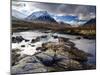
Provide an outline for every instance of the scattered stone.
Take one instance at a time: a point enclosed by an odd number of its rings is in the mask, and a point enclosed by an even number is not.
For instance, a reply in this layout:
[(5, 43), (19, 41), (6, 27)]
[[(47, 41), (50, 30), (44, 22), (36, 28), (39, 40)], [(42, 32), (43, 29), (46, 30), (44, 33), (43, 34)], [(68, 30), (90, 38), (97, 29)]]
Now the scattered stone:
[(12, 43), (19, 43), (23, 41), (25, 39), (21, 36), (15, 36), (17, 37), (12, 37)]
[(40, 37), (35, 38), (37, 39), (33, 39), (32, 38), (31, 43), (34, 43), (40, 41)]
[(21, 45), (21, 47), (25, 47), (25, 45)]
[[(95, 66), (88, 64), (87, 65), (88, 57), (88, 56), (92, 56), (90, 54), (78, 49), (79, 48), (76, 48), (74, 43), (70, 41), (69, 42), (69, 38), (65, 39), (67, 38), (59, 38), (59, 42), (61, 43), (50, 42), (44, 43), (43, 42), (42, 47), (39, 47), (35, 49), (37, 50), (41, 50), (41, 52), (37, 52), (37, 53), (31, 56), (26, 56), (25, 58), (19, 59), (20, 55), (17, 54), (17, 51), (13, 52), (12, 56), (14, 56), (12, 60), (14, 60), (12, 64), (13, 64), (12, 69), (12, 73), (14, 74), (21, 73), (19, 74), (24, 73), (24, 74), (27, 73), (44, 72), (60, 71), (78, 70), (87, 69), (94, 69), (95, 67)], [(40, 40), (40, 37), (39, 37), (35, 39), (32, 39), (32, 42), (35, 42)]]
[(31, 45), (33, 47), (36, 45)]
[(11, 64), (12, 66), (16, 64), (19, 60), (19, 58), (21, 55), (17, 53), (21, 50), (17, 49), (13, 49), (11, 53), (12, 59)]
[(47, 38), (47, 35), (43, 35), (43, 36), (40, 37), (42, 38)]
[(55, 39), (59, 37), (57, 35), (53, 35), (51, 36)]
[(88, 40), (95, 39), (96, 39), (96, 36), (83, 36), (84, 39), (90, 39)]
[(69, 38), (59, 37), (58, 39), (60, 44), (61, 43), (68, 42), (69, 40)]
[(42, 50), (44, 48), (40, 47), (37, 47), (36, 50)]
[(68, 61), (68, 59), (64, 59), (64, 60), (58, 62), (57, 65), (65, 69), (66, 70), (79, 70), (77, 69), (81, 70), (82, 69), (82, 65), (78, 62), (74, 60), (69, 59)]
[(50, 56), (43, 53), (40, 53), (35, 56), (43, 63), (41, 64), (43, 64), (47, 66), (52, 66), (54, 62), (53, 63), (53, 58)]
[(88, 53), (85, 52), (74, 47), (72, 47), (71, 50), (68, 50), (69, 54), (70, 52), (71, 59), (78, 60), (76, 61), (82, 62), (86, 62), (88, 59)]
[(24, 39), (26, 43), (27, 42), (31, 40)]
[(88, 64), (83, 64), (83, 69), (86, 70), (92, 69), (96, 69), (96, 65), (95, 64), (91, 64), (87, 63)]
[(81, 39), (81, 37), (76, 37), (76, 39)]
[(12, 43), (16, 43), (16, 37), (12, 37)]
[(22, 74), (25, 73), (23, 74), (28, 73), (43, 72), (47, 72), (47, 67), (46, 67), (34, 56), (28, 56), (24, 58), (19, 61), (17, 65), (12, 66), (12, 74)]

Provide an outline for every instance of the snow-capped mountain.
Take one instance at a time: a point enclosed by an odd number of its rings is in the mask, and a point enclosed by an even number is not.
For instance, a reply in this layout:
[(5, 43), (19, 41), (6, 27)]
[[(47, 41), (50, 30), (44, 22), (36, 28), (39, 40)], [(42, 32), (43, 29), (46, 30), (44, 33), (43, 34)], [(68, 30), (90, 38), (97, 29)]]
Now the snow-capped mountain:
[(65, 16), (67, 15), (63, 16), (65, 15), (61, 16), (57, 15), (59, 16), (54, 16), (55, 19), (59, 21), (70, 21), (75, 20), (79, 17), (75, 16), (69, 16), (71, 15)]
[(59, 15), (50, 13), (46, 11), (38, 11), (34, 12), (25, 19), (25, 20), (30, 21), (41, 21), (45, 22), (43, 21), (48, 22), (53, 22), (62, 23), (74, 25), (84, 24), (86, 21), (84, 20), (80, 20), (79, 21), (78, 16), (66, 15), (61, 15), (63, 16)]
[(84, 24), (83, 26), (96, 26), (96, 18), (93, 18), (91, 19)]
[(18, 19), (25, 20), (25, 21), (29, 21), (33, 22), (31, 21), (45, 22), (49, 22), (60, 23), (61, 25), (61, 23), (73, 25), (82, 25), (86, 23), (88, 21), (84, 20), (79, 20), (78, 16), (66, 15), (61, 15), (50, 13), (46, 11), (35, 11), (33, 12), (29, 15), (28, 16), (16, 10), (12, 10), (12, 16)]
[(84, 24), (88, 25), (91, 24), (95, 24), (96, 26), (96, 18), (93, 18), (91, 19)]
[(56, 20), (46, 11), (36, 11), (38, 12), (34, 12), (25, 19), (28, 21), (34, 21), (47, 22), (56, 22)]
[(12, 12), (12, 16), (18, 19), (23, 19), (27, 17), (26, 15), (18, 11), (13, 9)]
[(63, 14), (62, 16), (56, 15), (57, 16), (53, 15), (52, 15), (56, 21), (60, 23), (61, 22), (62, 22), (73, 25), (80, 25), (86, 23), (86, 20), (80, 20), (79, 21), (78, 16), (66, 15), (64, 16)]

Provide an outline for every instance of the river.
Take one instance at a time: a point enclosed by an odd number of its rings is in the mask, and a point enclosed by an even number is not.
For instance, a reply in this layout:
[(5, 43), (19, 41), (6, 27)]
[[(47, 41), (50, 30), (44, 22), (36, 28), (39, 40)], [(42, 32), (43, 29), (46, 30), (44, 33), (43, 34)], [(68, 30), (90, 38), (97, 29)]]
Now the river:
[[(56, 33), (50, 31), (46, 32), (39, 30), (30, 30), (32, 31), (17, 32), (13, 33), (12, 37), (13, 36), (21, 36), (26, 39), (27, 39), (31, 41), (26, 42), (24, 40), (20, 43), (12, 43), (12, 49), (20, 49), (21, 50), (20, 54), (32, 55), (36, 53), (37, 52), (36, 48), (39, 47), (41, 47), (42, 43), (48, 42), (52, 41), (50, 42), (58, 42), (58, 41), (57, 37), (55, 40), (52, 36), (53, 35), (60, 37), (69, 38), (70, 40), (70, 41), (74, 42), (76, 47), (79, 48), (79, 49), (92, 54), (93, 56), (94, 57), (89, 57), (88, 59), (88, 63), (95, 64), (96, 64), (96, 40), (91, 40), (82, 38), (80, 39), (75, 39), (79, 36), (66, 34), (61, 34), (56, 32)], [(32, 38), (33, 39), (34, 39), (40, 36), (46, 36), (44, 35), (48, 36), (45, 38), (41, 38), (41, 40), (37, 42), (33, 43), (31, 43)], [(25, 47), (20, 46), (22, 45), (25, 45)], [(30, 44), (32, 45), (34, 46), (30, 46)]]

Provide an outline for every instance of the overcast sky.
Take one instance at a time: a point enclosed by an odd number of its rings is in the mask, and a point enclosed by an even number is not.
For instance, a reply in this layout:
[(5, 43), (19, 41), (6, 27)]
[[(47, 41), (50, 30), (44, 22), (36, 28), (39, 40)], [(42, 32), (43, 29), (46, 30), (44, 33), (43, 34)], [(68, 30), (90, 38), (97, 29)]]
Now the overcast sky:
[(49, 11), (47, 12), (52, 13), (58, 15), (71, 15), (78, 16), (80, 20), (87, 20), (95, 17), (96, 12), (94, 11), (96, 11), (96, 7), (94, 6), (86, 5), (88, 6), (84, 5), (78, 5), (66, 4), (62, 4), (48, 3), (33, 2), (24, 2), (26, 1), (22, 2), (16, 2), (19, 0), (15, 1), (17, 0), (14, 1), (14, 0), (12, 2), (12, 9), (15, 10), (19, 11), (27, 15), (28, 15), (35, 11), (41, 11), (39, 10), (44, 11)]

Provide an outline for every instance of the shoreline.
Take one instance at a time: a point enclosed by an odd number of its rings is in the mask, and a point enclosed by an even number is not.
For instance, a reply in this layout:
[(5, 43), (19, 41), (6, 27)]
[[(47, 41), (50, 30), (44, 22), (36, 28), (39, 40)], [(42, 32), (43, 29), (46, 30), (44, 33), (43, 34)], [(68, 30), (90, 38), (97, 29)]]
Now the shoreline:
[[(30, 73), (30, 70), (28, 71), (25, 70), (25, 69), (22, 69), (22, 67), (26, 67), (27, 66), (27, 69), (30, 69), (30, 67), (28, 67), (28, 66), (33, 65), (33, 67), (31, 67), (32, 69), (31, 69), (31, 72), (35, 73), (34, 72), (49, 72), (52, 71), (53, 72), (53, 71), (65, 71), (67, 70), (70, 71), (71, 70), (95, 69), (95, 65), (87, 64), (86, 62), (88, 61), (88, 56), (92, 56), (92, 55), (81, 50), (80, 50), (79, 49), (75, 47), (75, 44), (73, 42), (69, 41), (69, 39), (63, 38), (62, 37), (59, 37), (59, 43), (55, 43), (55, 42), (48, 42), (43, 44), (43, 43), (41, 48), (39, 48), (42, 51), (31, 56), (30, 56), (29, 55), (27, 56), (27, 55), (25, 55), (23, 57), (20, 57), (20, 54), (17, 54), (16, 49), (15, 52), (12, 52), (14, 54), (11, 56), (16, 57), (11, 60), (13, 61), (14, 64), (14, 61), (18, 63), (15, 63), (15, 65), (12, 66), (12, 72), (15, 74), (15, 73), (25, 73), (26, 72), (26, 73)], [(35, 64), (39, 64), (40, 66), (34, 66)], [(39, 69), (39, 68), (41, 68), (40, 66), (42, 66), (42, 71), (41, 71), (41, 69)], [(55, 65), (55, 67), (57, 67), (57, 69), (56, 68), (53, 68), (54, 66)], [(34, 67), (36, 68), (38, 68), (38, 70), (37, 69), (34, 69)], [(49, 71), (48, 70), (47, 67), (49, 67)], [(22, 65), (22, 63), (24, 64)], [(70, 65), (68, 65), (69, 63)], [(19, 71), (20, 68), (20, 71)], [(22, 59), (20, 60), (20, 59)], [(55, 64), (53, 65), (53, 64)], [(72, 65), (74, 65), (72, 66)], [(19, 50), (20, 51), (20, 50)], [(31, 63), (31, 64), (30, 63)], [(30, 64), (30, 65), (29, 65)], [(57, 64), (57, 65), (56, 64)], [(28, 66), (27, 65), (28, 65)], [(44, 71), (45, 70), (45, 71)]]

